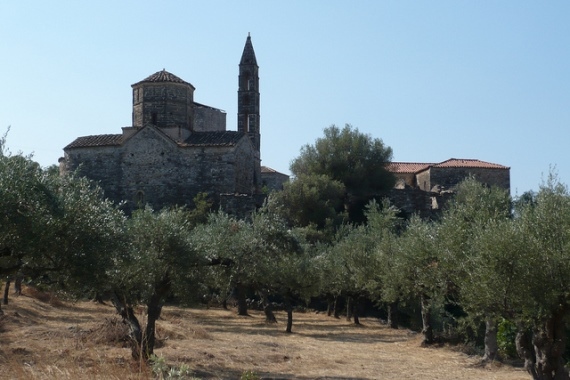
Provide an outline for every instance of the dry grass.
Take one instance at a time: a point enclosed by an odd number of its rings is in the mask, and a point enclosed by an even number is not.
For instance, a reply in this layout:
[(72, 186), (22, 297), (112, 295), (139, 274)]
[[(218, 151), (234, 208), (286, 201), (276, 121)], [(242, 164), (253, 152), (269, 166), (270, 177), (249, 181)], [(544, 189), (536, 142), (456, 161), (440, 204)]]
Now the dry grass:
[[(253, 312), (251, 317), (239, 317), (232, 311), (216, 309), (185, 309), (166, 307), (158, 324), (159, 343), (155, 353), (168, 364), (176, 366), (188, 365), (196, 378), (237, 379), (245, 371), (252, 371), (261, 378), (286, 379), (494, 379), (510, 380), (531, 378), (521, 369), (499, 364), (480, 366), (478, 357), (472, 357), (447, 347), (433, 348), (420, 348), (420, 336), (406, 330), (391, 330), (373, 319), (363, 319), (363, 327), (356, 327), (343, 320), (336, 320), (320, 314), (306, 313), (294, 313), (293, 334), (284, 334), (284, 315), (277, 312), (278, 324), (266, 325), (262, 313)], [(130, 351), (123, 340), (125, 328), (114, 315), (112, 307), (88, 302), (72, 304), (54, 301), (53, 296), (46, 302), (31, 296), (30, 290), (25, 290), (24, 296), (12, 298), (9, 305), (2, 307), (5, 314), (1, 322), (3, 330), (0, 334), (0, 366), (3, 378), (26, 379), (147, 379), (152, 377), (150, 370), (130, 360)]]

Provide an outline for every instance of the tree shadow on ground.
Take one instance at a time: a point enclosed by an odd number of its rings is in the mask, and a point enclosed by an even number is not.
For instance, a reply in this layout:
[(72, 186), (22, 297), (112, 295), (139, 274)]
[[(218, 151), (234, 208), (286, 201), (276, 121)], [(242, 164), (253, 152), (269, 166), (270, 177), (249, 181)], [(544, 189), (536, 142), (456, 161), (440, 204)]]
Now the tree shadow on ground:
[[(262, 371), (253, 371), (256, 376), (261, 380), (288, 380), (292, 379), (309, 380), (370, 380), (369, 378), (357, 377), (318, 376), (302, 376), (291, 374), (277, 373)], [(240, 379), (244, 372), (234, 370), (219, 366), (215, 367), (212, 367), (207, 370), (193, 370), (194, 376), (203, 379)]]

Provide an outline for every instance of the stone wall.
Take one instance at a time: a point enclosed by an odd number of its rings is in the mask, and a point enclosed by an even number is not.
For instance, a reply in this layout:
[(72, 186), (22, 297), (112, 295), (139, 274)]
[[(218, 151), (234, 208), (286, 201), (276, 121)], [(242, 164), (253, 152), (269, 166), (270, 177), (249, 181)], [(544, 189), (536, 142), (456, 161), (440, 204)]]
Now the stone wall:
[[(451, 189), (468, 177), (472, 176), (479, 181), (490, 186), (495, 186), (510, 191), (510, 176), (509, 169), (483, 168), (444, 168), (432, 167), (429, 169), (431, 180), (430, 187), (428, 190), (433, 188), (435, 185), (439, 185), (446, 189)], [(418, 178), (418, 184), (421, 184), (420, 180)]]
[(79, 173), (99, 182), (104, 191), (105, 196), (117, 203), (125, 201), (124, 208), (128, 213), (142, 204), (149, 204), (155, 209), (160, 209), (166, 206), (179, 205), (193, 206), (193, 199), (199, 192), (206, 192), (215, 203), (219, 202), (219, 193), (239, 193), (252, 194), (256, 187), (254, 170), (256, 161), (247, 138), (243, 138), (234, 146), (181, 147), (159, 132), (151, 128), (144, 128), (120, 146), (100, 147), (87, 147), (66, 150), (66, 161), (68, 170), (79, 169)]
[(194, 114), (193, 131), (201, 132), (204, 131), (226, 131), (226, 113), (218, 109), (194, 103)]
[(404, 217), (408, 217), (414, 214), (416, 214), (424, 219), (433, 219), (443, 210), (448, 202), (454, 195), (452, 192), (427, 192), (417, 188), (407, 187), (402, 189), (392, 189), (388, 195), (391, 204), (400, 209)]
[(265, 188), (270, 191), (283, 190), (284, 183), (289, 181), (289, 176), (285, 174), (276, 171), (272, 172), (265, 172), (261, 171), (261, 184), (262, 188)]
[(150, 124), (163, 128), (170, 127), (182, 127), (190, 130), (194, 118), (193, 111), (193, 89), (190, 85), (177, 83), (142, 83), (133, 86), (133, 126), (141, 127)]

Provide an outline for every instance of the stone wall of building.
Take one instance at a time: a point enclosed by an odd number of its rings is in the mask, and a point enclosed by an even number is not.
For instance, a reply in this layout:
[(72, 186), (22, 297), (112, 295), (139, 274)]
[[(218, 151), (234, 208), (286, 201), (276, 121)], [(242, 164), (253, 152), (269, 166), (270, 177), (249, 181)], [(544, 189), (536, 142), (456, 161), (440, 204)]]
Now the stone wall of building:
[(201, 132), (206, 131), (226, 131), (226, 113), (221, 110), (196, 103), (194, 105), (194, 114), (193, 131)]
[(175, 83), (145, 83), (147, 82), (133, 85), (133, 126), (141, 127), (150, 124), (163, 128), (170, 127), (180, 127), (190, 129), (190, 125), (194, 118), (193, 111), (193, 87), (187, 84)]
[(451, 192), (427, 192), (418, 188), (406, 187), (407, 188), (398, 189), (394, 188), (388, 194), (391, 204), (400, 209), (403, 215), (402, 216), (408, 217), (415, 214), (425, 219), (433, 219), (443, 210), (448, 202), (455, 195)]
[(267, 171), (262, 168), (261, 173), (261, 185), (262, 189), (266, 189), (270, 191), (283, 190), (284, 183), (289, 181), (289, 176), (285, 174), (275, 171)]
[(219, 202), (219, 193), (239, 193), (252, 194), (255, 190), (255, 159), (248, 139), (243, 138), (234, 147), (220, 146), (192, 147), (179, 148), (177, 144), (161, 133), (151, 128), (144, 128), (120, 146), (94, 147), (66, 150), (67, 169), (72, 171), (79, 168), (79, 172), (100, 183), (107, 197), (117, 203), (125, 201), (124, 210), (131, 211), (142, 204), (148, 204), (157, 210), (166, 206), (179, 205), (193, 206), (193, 199), (199, 192), (207, 192), (214, 202)]
[[(430, 190), (434, 185), (439, 185), (446, 189), (451, 189), (459, 183), (470, 176), (472, 176), (479, 181), (490, 186), (495, 186), (510, 191), (510, 178), (509, 169), (479, 168), (464, 168), (444, 167), (446, 168), (431, 167), (429, 170), (431, 179)], [(418, 185), (423, 183), (418, 178)]]

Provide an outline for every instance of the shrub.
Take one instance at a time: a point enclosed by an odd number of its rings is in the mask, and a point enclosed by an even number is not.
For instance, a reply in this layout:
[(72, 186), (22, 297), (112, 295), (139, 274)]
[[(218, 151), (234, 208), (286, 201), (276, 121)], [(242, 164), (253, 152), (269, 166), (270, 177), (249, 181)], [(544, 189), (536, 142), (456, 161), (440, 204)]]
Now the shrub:
[(516, 358), (517, 356), (516, 345), (515, 341), (517, 330), (515, 324), (508, 320), (503, 318), (498, 325), (497, 337), (497, 341), (499, 353), (503, 358)]

